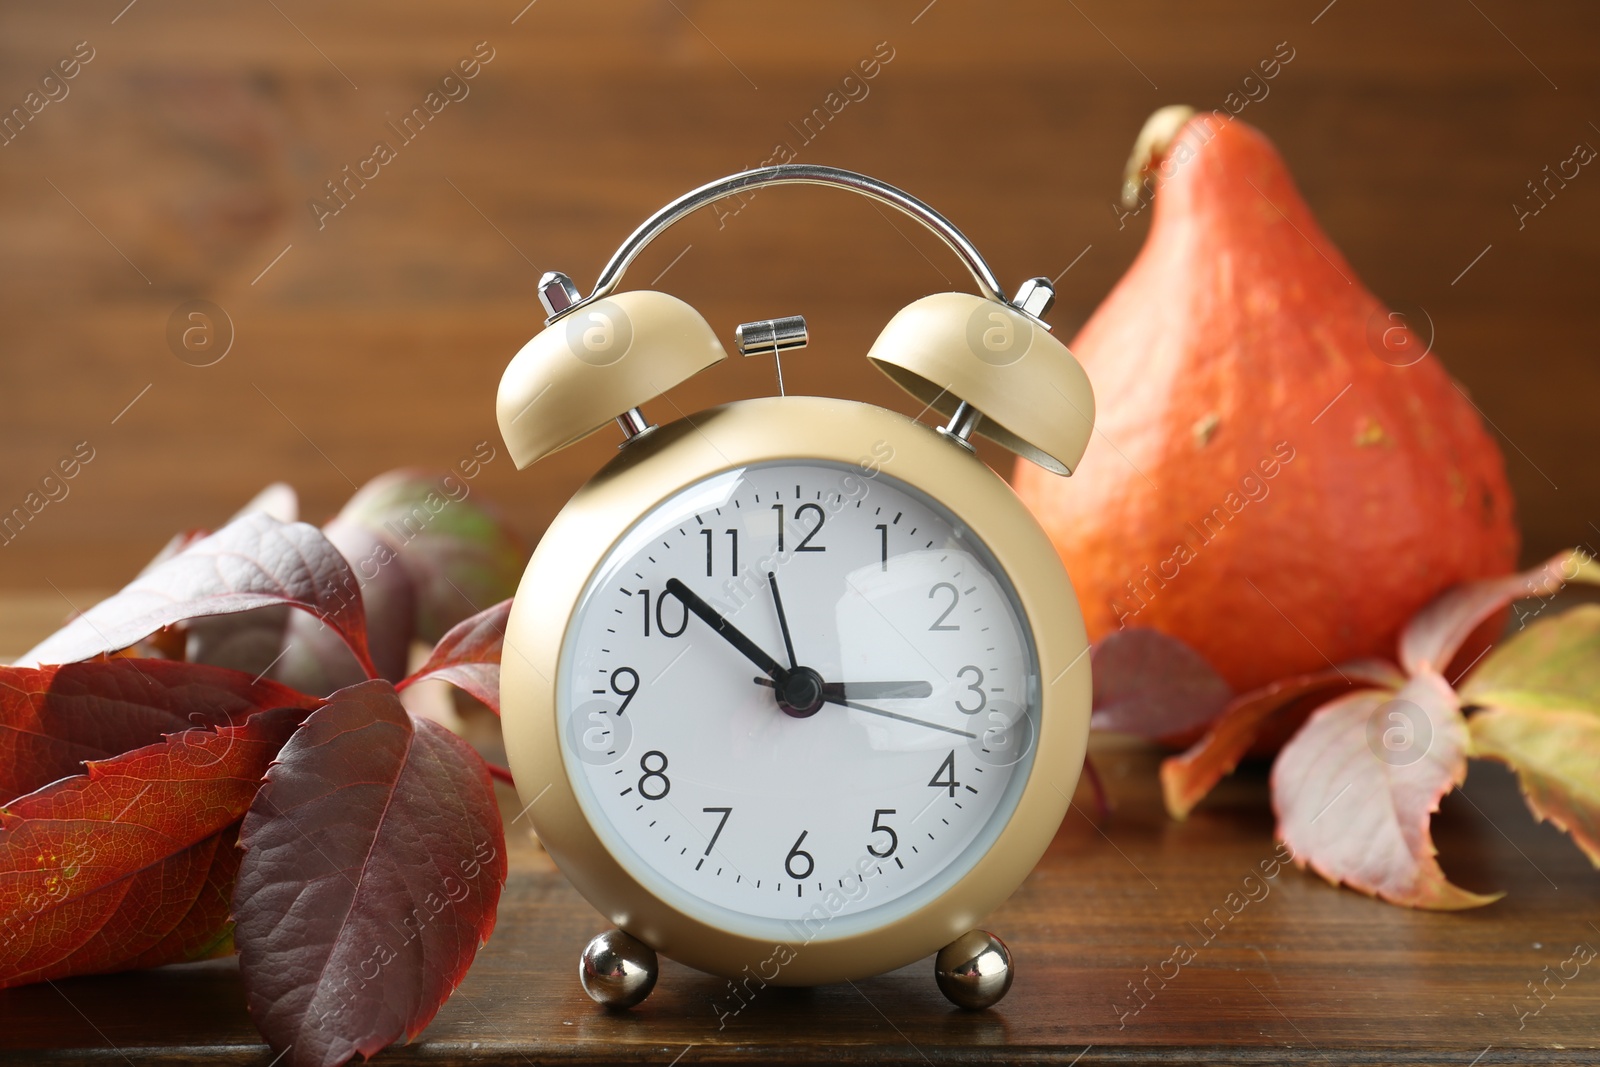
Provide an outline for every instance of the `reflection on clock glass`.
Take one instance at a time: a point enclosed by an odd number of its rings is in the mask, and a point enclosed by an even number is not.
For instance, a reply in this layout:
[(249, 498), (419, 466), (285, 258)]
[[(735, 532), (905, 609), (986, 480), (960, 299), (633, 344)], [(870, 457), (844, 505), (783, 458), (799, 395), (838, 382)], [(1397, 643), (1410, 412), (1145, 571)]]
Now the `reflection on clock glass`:
[(585, 591), (563, 647), (559, 688), (564, 758), (585, 814), (607, 847), (643, 886), (682, 911), (732, 932), (789, 939), (844, 936), (913, 910), (946, 890), (987, 850), (1013, 810), (1032, 761), (1039, 692), (1035, 651), (1010, 582), (960, 520), (928, 496), (881, 472), (821, 462), (782, 462), (732, 470), (688, 487), (642, 518), (605, 559)]

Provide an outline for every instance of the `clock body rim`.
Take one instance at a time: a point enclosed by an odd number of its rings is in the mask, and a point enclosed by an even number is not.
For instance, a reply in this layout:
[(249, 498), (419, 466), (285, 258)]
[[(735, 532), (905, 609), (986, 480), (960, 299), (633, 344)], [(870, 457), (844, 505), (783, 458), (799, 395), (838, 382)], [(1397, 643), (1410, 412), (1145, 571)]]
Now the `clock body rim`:
[[(769, 985), (820, 985), (876, 975), (925, 957), (974, 928), (1017, 889), (1046, 851), (1069, 807), (1086, 749), (1092, 693), (1087, 636), (1070, 580), (1045, 533), (1006, 483), (974, 455), (904, 415), (860, 402), (826, 397), (790, 396), (741, 400), (686, 417), (634, 440), (575, 494), (547, 529), (525, 571), (510, 612), (502, 658), (502, 723), (508, 759), (525, 812), (544, 847), (575, 888), (612, 923), (671, 959), (724, 978), (753, 974)], [(675, 907), (643, 886), (605, 846), (581, 807), (560, 737), (561, 654), (584, 593), (615, 547), (641, 519), (687, 486), (741, 466), (787, 461), (873, 466), (943, 507), (981, 542), (1012, 586), (1023, 625), (1032, 636), (1039, 673), (1039, 703), (1034, 757), (1012, 813), (988, 850), (943, 894), (878, 926), (841, 937), (775, 942), (721, 929)]]

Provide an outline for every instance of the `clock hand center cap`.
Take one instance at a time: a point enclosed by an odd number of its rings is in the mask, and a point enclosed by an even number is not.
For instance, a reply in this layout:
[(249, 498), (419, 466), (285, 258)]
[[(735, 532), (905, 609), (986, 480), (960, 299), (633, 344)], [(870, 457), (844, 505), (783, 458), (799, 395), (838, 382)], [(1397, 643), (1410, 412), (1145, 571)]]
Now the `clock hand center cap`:
[(824, 705), (822, 676), (812, 668), (801, 666), (787, 671), (781, 679), (775, 680), (774, 691), (780, 709), (793, 717), (802, 718), (812, 716)]

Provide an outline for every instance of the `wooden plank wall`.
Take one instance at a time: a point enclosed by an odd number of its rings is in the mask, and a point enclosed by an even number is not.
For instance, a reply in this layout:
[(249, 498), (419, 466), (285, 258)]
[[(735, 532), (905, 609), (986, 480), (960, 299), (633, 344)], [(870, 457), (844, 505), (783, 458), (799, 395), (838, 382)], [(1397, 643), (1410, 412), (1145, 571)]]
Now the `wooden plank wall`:
[[(0, 510), (8, 510), (81, 441), (96, 457), (0, 555), (0, 587), (65, 589), (119, 584), (177, 528), (218, 523), (265, 482), (285, 478), (301, 490), (309, 518), (326, 517), (361, 480), (400, 464), (449, 465), (495, 434), (492, 397), (503, 364), (540, 323), (533, 285), (543, 269), (566, 269), (585, 287), (623, 236), (660, 203), (705, 180), (766, 159), (784, 142), (804, 160), (861, 169), (913, 190), (965, 227), (1007, 282), (1066, 269), (1054, 322), (1067, 338), (1136, 254), (1145, 222), (1120, 225), (1110, 207), (1123, 158), (1146, 113), (1169, 102), (1216, 106), (1285, 40), (1296, 56), (1243, 115), (1276, 139), (1319, 217), (1369, 285), (1397, 307), (1428, 309), (1441, 355), (1502, 433), (1531, 557), (1600, 536), (1593, 400), (1600, 392), (1600, 173), (1583, 172), (1519, 230), (1512, 202), (1581, 140), (1600, 146), (1600, 8), (1575, 2), (1520, 6), (1504, 0), (1050, 3), (1039, 0), (776, 4), (709, 0), (511, 0), (317, 4), (299, 0), (93, 2), (0, 5), (0, 109), (21, 105), (55, 63), (93, 52), (0, 154)], [(859, 357), (892, 311), (922, 293), (963, 284), (957, 264), (929, 238), (837, 193), (774, 190), (730, 218), (696, 217), (638, 262), (629, 281), (660, 284), (696, 304), (726, 337), (743, 320), (804, 312), (816, 342), (789, 362), (790, 387), (910, 406)], [(502, 453), (476, 483), (531, 539), (614, 447), (609, 432), (519, 475)], [(203, 369), (178, 360), (168, 344), (168, 319), (195, 298), (225, 308), (235, 336), (226, 358)], [(770, 362), (731, 362), (676, 390), (658, 417), (771, 389)], [(398, 143), (396, 156), (335, 215), (318, 219), (307, 203), (382, 138)], [(476, 48), (490, 59), (410, 144), (388, 130)], [(795, 129), (854, 68), (878, 54), (878, 74), (808, 142)]]

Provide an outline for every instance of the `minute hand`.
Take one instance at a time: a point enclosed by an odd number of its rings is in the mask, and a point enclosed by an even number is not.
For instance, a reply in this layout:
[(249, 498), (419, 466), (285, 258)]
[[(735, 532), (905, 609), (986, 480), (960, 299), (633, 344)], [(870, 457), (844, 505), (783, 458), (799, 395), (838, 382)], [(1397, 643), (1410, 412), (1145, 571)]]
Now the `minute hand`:
[(706, 602), (675, 577), (665, 582), (665, 591), (675, 596), (692, 612), (706, 623), (719, 635), (774, 680), (781, 681), (787, 677), (789, 672)]

